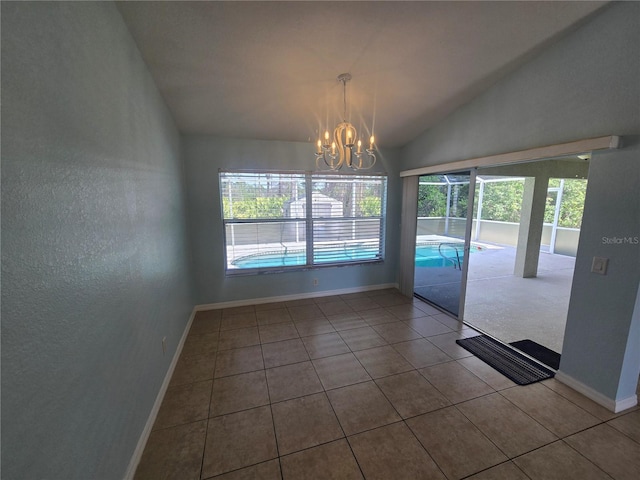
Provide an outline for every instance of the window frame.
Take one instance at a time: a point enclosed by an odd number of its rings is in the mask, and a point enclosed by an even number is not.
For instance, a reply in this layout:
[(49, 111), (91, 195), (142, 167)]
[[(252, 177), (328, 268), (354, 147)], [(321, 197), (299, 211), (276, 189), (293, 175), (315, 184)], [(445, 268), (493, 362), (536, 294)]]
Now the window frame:
[[(327, 268), (376, 264), (384, 262), (386, 246), (386, 217), (388, 189), (388, 176), (386, 172), (354, 173), (316, 171), (272, 170), (261, 170), (219, 169), (218, 179), (220, 210), (222, 223), (223, 249), (225, 276), (254, 275), (313, 270)], [(314, 221), (322, 221), (323, 217), (314, 218), (313, 203), (313, 184), (314, 178), (324, 178), (332, 176), (339, 177), (347, 181), (349, 177), (364, 178), (374, 178), (381, 179), (380, 216), (352, 217), (335, 217), (345, 221), (359, 220), (375, 220), (379, 221), (378, 235), (376, 239), (378, 247), (378, 258), (343, 261), (318, 262), (314, 260), (314, 248), (316, 244), (314, 237)], [(255, 218), (251, 219), (225, 219), (223, 179), (225, 175), (298, 175), (303, 177), (305, 186), (304, 217), (268, 219)], [(304, 224), (305, 239), (304, 240), (306, 260), (304, 264), (285, 266), (242, 268), (229, 268), (229, 253), (227, 239), (227, 228), (232, 224), (265, 224), (278, 222), (291, 223), (299, 222)]]

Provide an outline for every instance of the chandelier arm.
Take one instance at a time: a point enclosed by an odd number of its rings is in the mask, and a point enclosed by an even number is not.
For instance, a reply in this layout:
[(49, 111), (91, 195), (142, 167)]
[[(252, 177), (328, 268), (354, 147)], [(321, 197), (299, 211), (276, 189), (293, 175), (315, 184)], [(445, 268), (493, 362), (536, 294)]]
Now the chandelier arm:
[[(334, 154), (330, 154), (328, 150), (324, 150), (322, 155), (324, 162), (330, 170), (337, 170), (341, 168), (342, 166), (342, 161), (335, 162), (336, 158), (338, 158), (338, 156)], [(330, 160), (329, 162), (327, 159), (328, 157)]]
[(362, 154), (360, 153), (355, 153), (355, 158), (357, 159), (357, 163), (354, 163), (353, 160), (351, 165), (350, 165), (353, 170), (360, 170), (362, 167)]
[(337, 148), (339, 156), (339, 162), (341, 166), (345, 160), (345, 146), (342, 139), (342, 134), (344, 130), (345, 125), (344, 121), (338, 125), (334, 131), (334, 142)]
[(377, 159), (374, 153), (374, 150), (372, 149), (367, 149), (367, 155), (371, 162), (371, 164), (365, 168), (369, 169), (372, 168), (375, 164)]

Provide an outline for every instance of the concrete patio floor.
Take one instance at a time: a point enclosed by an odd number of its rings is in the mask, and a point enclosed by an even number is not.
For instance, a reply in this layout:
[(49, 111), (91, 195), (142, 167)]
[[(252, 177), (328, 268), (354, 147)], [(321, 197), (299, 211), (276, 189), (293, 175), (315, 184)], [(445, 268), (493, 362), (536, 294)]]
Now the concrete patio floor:
[[(486, 245), (486, 247), (470, 255), (466, 298), (463, 321), (507, 343), (526, 339), (530, 339), (561, 354), (575, 259), (571, 257), (540, 252), (537, 278), (522, 278), (513, 275), (516, 249), (508, 246)], [(414, 292), (442, 306), (453, 313), (457, 312), (461, 272), (451, 266), (443, 267), (416, 267)]]
[(538, 276), (534, 278), (522, 278), (513, 275), (516, 249), (512, 247), (502, 247), (495, 249), (488, 249), (472, 254), (470, 258), (464, 316), (463, 320), (470, 324), (503, 341), (508, 342), (529, 339), (541, 344), (561, 354), (575, 261), (575, 258), (541, 252), (538, 267)]

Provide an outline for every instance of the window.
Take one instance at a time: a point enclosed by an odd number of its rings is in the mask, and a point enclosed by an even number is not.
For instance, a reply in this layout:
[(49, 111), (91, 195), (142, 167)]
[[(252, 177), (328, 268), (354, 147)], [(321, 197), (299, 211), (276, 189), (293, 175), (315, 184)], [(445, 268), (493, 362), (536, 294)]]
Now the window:
[(378, 261), (383, 260), (384, 242), (384, 219), (387, 177), (383, 175), (350, 175), (288, 172), (220, 172), (220, 189), (226, 245), (226, 270), (228, 274), (248, 273)]

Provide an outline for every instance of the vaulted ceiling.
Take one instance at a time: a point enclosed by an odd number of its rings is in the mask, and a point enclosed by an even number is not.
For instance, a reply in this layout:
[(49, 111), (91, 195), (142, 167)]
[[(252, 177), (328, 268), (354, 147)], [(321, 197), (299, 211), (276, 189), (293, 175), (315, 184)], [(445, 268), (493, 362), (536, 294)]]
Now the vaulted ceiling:
[(116, 3), (181, 132), (258, 139), (313, 142), (319, 131), (341, 120), (343, 109), (343, 87), (336, 79), (340, 73), (351, 72), (353, 79), (347, 86), (348, 115), (356, 127), (366, 131), (373, 127), (380, 146), (401, 146), (439, 121), (578, 26), (607, 2), (401, 2), (276, 2), (175, 2), (120, 2)]

